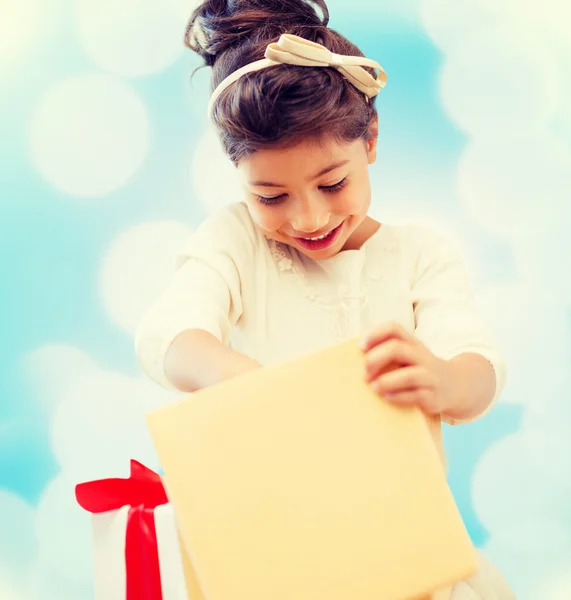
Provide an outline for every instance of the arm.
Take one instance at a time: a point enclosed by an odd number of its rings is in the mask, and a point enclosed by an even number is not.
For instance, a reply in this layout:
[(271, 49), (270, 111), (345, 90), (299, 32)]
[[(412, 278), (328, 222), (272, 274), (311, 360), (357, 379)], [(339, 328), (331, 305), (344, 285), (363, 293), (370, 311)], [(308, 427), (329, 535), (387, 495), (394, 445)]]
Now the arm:
[(497, 346), (493, 335), (477, 309), (470, 280), (464, 259), (456, 246), (444, 237), (429, 230), (417, 229), (415, 233), (418, 242), (415, 274), (412, 287), (416, 324), (415, 337), (424, 343), (430, 351), (447, 362), (449, 379), (453, 382), (455, 393), (442, 415), (444, 421), (453, 424), (472, 421), (486, 414), (491, 408), (504, 388), (506, 377), (506, 368), (503, 356)]
[[(458, 253), (444, 240), (423, 230), (416, 230), (415, 243), (410, 245), (417, 248), (412, 270), (411, 292), (415, 315), (415, 335), (396, 324), (381, 325), (365, 339), (363, 348), (366, 354), (367, 379), (378, 393), (398, 404), (416, 404), (429, 414), (440, 414), (443, 421), (453, 424), (472, 421), (486, 414), (502, 390), (505, 380), (505, 366), (502, 358), (475, 307), (465, 267)], [(388, 371), (391, 364), (401, 368)]]
[(494, 397), (496, 389), (496, 377), (494, 369), (487, 359), (479, 354), (466, 352), (447, 360), (436, 356), (418, 339), (398, 324), (390, 323), (379, 327), (364, 339), (363, 348), (366, 355), (366, 377), (375, 391), (391, 402), (401, 405), (417, 405), (428, 415), (444, 415), (449, 422), (464, 422), (473, 420), (486, 412)]
[(143, 371), (152, 379), (167, 389), (191, 392), (232, 377), (260, 365), (248, 358), (229, 349), (231, 329), (243, 315), (242, 286), (255, 267), (254, 230), (247, 218), (247, 208), (235, 205), (224, 210), (204, 222), (194, 234), (177, 261), (177, 269), (170, 283), (161, 296), (149, 310), (138, 326), (135, 338), (136, 352)]
[(455, 422), (472, 420), (487, 412), (495, 395), (496, 385), (496, 374), (490, 362), (481, 355), (473, 353), (464, 353), (453, 358), (448, 361), (452, 379), (455, 381), (454, 388), (456, 392), (451, 403), (444, 412), (449, 419)]
[(212, 334), (203, 330), (187, 330), (178, 335), (171, 344), (166, 354), (165, 363), (165, 370), (168, 380), (179, 390), (185, 392), (194, 392), (209, 386), (235, 377), (262, 366), (256, 361), (225, 346)]

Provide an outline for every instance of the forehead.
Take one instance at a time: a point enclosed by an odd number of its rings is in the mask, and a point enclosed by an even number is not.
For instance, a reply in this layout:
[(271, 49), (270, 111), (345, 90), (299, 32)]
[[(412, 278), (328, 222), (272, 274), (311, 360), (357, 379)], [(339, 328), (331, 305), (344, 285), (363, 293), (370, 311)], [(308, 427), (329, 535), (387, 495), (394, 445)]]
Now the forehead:
[(364, 142), (360, 139), (353, 142), (345, 143), (329, 138), (317, 140), (306, 140), (292, 146), (280, 148), (261, 149), (239, 162), (238, 168), (246, 177), (250, 178), (268, 177), (272, 175), (280, 174), (297, 177), (302, 177), (316, 173), (334, 163), (345, 161), (351, 161), (356, 159), (364, 152)]

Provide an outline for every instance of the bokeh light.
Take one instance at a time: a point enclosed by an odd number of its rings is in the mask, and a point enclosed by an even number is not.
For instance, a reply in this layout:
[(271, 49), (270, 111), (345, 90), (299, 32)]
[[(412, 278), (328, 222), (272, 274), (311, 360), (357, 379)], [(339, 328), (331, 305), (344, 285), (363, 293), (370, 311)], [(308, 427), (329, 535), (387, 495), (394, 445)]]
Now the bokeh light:
[(179, 58), (184, 48), (182, 33), (190, 11), (185, 16), (173, 0), (159, 3), (149, 0), (77, 0), (77, 27), (80, 40), (87, 54), (100, 68), (117, 75), (133, 77), (153, 74), (167, 67)]
[(213, 127), (209, 126), (202, 135), (193, 154), (191, 169), (191, 181), (197, 199), (205, 210), (209, 212), (214, 212), (230, 203), (240, 201), (243, 195), (242, 188), (237, 175), (236, 169), (224, 153)]
[(129, 180), (141, 165), (147, 153), (149, 141), (149, 125), (147, 111), (142, 101), (130, 87), (118, 79), (95, 74), (75, 77), (54, 85), (39, 102), (30, 124), (30, 141), (32, 155), (41, 174), (52, 184), (66, 193), (77, 198), (91, 198), (104, 195), (119, 188)]
[(185, 245), (192, 233), (191, 229), (183, 223), (174, 221), (163, 221), (139, 224), (119, 233), (107, 250), (102, 262), (100, 276), (100, 291), (103, 302), (110, 316), (117, 325), (129, 333), (133, 333), (144, 314), (159, 297), (174, 274), (176, 253)]

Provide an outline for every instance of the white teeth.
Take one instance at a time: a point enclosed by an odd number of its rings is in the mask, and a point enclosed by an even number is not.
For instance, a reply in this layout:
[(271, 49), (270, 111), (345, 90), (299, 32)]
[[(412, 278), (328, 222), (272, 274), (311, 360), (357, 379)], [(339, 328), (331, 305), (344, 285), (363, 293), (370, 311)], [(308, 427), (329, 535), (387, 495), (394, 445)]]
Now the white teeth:
[(310, 241), (316, 241), (321, 240), (327, 237), (332, 232), (328, 232), (328, 233), (322, 236), (313, 238), (304, 238)]

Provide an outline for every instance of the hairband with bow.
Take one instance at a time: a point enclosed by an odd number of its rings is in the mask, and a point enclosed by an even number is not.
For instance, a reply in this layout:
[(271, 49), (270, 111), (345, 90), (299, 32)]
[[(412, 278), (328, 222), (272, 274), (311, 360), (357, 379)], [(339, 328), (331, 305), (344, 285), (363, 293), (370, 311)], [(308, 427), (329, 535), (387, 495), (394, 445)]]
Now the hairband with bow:
[[(291, 34), (282, 34), (278, 42), (269, 44), (265, 53), (265, 58), (249, 64), (235, 71), (220, 83), (211, 96), (208, 108), (208, 112), (211, 117), (213, 108), (221, 93), (245, 74), (280, 64), (286, 64), (310, 67), (327, 67), (336, 68), (348, 81), (368, 98), (375, 97), (386, 84), (387, 77), (385, 71), (378, 62), (364, 57), (335, 54), (322, 45)], [(370, 67), (379, 72), (376, 78), (362, 67)]]

